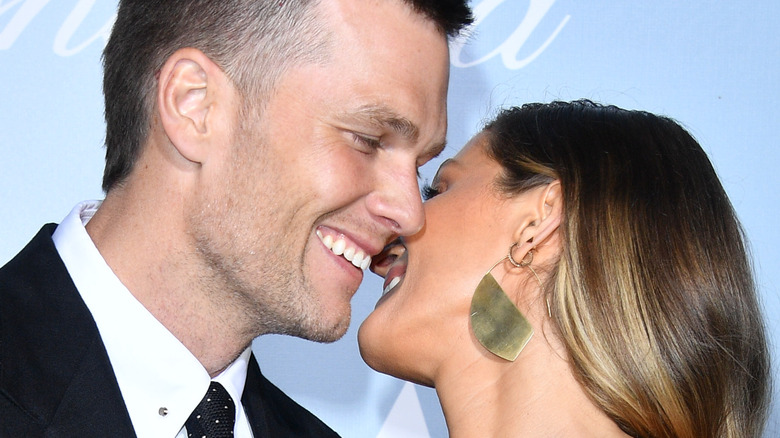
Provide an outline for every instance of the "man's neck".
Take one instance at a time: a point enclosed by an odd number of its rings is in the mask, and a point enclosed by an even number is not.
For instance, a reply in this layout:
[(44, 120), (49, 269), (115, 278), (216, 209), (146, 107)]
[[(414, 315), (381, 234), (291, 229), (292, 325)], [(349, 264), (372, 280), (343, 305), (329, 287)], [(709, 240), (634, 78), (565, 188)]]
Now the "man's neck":
[(252, 343), (253, 335), (233, 316), (241, 313), (231, 308), (230, 303), (218, 304), (208, 292), (206, 271), (196, 257), (193, 243), (188, 243), (180, 211), (167, 200), (164, 208), (160, 208), (148, 197), (131, 196), (131, 191), (121, 188), (109, 195), (87, 225), (87, 232), (113, 272), (143, 306), (194, 354), (212, 377), (222, 371)]

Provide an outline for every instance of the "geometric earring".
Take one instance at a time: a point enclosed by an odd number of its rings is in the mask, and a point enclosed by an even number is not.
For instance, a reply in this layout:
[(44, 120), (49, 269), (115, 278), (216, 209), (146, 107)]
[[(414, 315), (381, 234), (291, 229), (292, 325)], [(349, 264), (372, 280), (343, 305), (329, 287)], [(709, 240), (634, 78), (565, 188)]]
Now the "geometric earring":
[(475, 290), (472, 298), (470, 313), (471, 326), (477, 340), (490, 352), (508, 361), (514, 361), (531, 338), (534, 332), (529, 322), (509, 298), (492, 275), (491, 272), (498, 264), (507, 259), (515, 266), (520, 267), (528, 266), (533, 258), (533, 253), (529, 252), (530, 260), (517, 263), (512, 256), (512, 252), (517, 245), (515, 242), (510, 248), (507, 256), (498, 261), (485, 275)]

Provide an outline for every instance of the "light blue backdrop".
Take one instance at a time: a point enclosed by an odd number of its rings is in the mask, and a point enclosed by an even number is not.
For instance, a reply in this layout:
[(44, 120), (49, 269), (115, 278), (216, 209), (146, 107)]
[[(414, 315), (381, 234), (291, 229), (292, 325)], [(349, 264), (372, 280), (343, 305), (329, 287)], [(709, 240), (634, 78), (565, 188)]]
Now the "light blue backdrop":
[[(704, 144), (743, 222), (752, 245), (757, 277), (766, 313), (775, 361), (779, 361), (780, 311), (779, 285), (780, 234), (777, 230), (780, 211), (780, 155), (778, 151), (780, 44), (777, 22), (780, 17), (780, 2), (769, 0), (746, 2), (591, 0), (475, 0), (478, 21), (466, 46), (454, 46), (449, 112), (449, 147), (441, 158), (423, 168), (423, 175), (430, 178), (441, 160), (454, 154), (491, 114), (496, 106), (559, 99), (583, 98), (666, 114), (682, 122)], [(100, 198), (103, 135), (100, 54), (113, 18), (115, 0), (0, 0), (0, 263), (10, 259), (45, 222), (58, 222), (79, 200)], [(353, 326), (342, 340), (326, 346), (274, 335), (257, 340), (254, 345), (265, 373), (346, 437), (443, 437), (447, 433), (434, 392), (377, 374), (361, 363), (356, 344), (356, 329), (379, 297), (380, 281), (369, 277), (354, 299)], [(780, 404), (775, 403), (767, 437), (780, 435)]]

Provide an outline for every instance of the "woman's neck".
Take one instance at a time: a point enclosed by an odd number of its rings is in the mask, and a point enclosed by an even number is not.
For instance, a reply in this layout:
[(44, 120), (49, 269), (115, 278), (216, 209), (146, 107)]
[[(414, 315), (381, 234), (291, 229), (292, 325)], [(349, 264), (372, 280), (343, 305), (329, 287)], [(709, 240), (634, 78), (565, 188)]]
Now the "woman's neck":
[(543, 336), (535, 336), (515, 362), (507, 362), (485, 351), (462, 361), (450, 361), (448, 366), (441, 369), (436, 377), (435, 386), (440, 399), (451, 438), (460, 438), (477, 436), (492, 437), (518, 436), (529, 437), (573, 436), (584, 437), (623, 437), (627, 436), (587, 396), (580, 385), (575, 379), (567, 362), (551, 348)]

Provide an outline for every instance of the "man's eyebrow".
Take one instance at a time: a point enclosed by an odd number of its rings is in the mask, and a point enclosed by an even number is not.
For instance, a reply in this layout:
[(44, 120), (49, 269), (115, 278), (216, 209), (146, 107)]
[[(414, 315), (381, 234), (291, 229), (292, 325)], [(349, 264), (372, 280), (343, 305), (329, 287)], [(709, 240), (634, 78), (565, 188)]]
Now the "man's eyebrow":
[(346, 114), (346, 118), (366, 118), (373, 124), (388, 128), (413, 143), (417, 141), (419, 137), (419, 128), (413, 122), (390, 109), (381, 105), (367, 105), (359, 108), (353, 113)]
[[(433, 159), (439, 156), (444, 150), (446, 146), (446, 140), (436, 144), (430, 148), (429, 152), (425, 158), (429, 160)], [(447, 158), (442, 164), (442, 166), (448, 161), (452, 160)]]
[[(353, 112), (343, 114), (343, 119), (368, 119), (369, 123), (381, 127), (387, 128), (401, 136), (411, 143), (416, 143), (419, 138), (419, 129), (417, 125), (407, 118), (402, 116), (395, 111), (381, 104), (363, 105)], [(422, 158), (426, 162), (439, 156), (444, 150), (446, 146), (446, 140), (443, 140), (426, 149)]]

